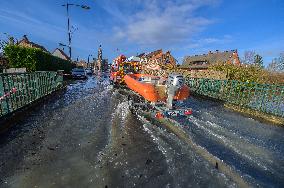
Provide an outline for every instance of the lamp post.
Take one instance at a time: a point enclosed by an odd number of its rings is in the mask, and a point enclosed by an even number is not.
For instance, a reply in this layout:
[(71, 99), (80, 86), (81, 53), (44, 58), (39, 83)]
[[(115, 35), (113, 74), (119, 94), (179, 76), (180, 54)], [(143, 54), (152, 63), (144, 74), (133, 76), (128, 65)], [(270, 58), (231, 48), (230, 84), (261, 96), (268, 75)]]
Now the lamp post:
[(68, 46), (62, 43), (59, 43), (59, 46), (69, 47)]
[(93, 56), (90, 54), (89, 53), (87, 61), (88, 63), (88, 68), (89, 66), (89, 60), (90, 56)]
[(81, 5), (75, 4), (68, 3), (61, 5), (65, 7), (66, 7), (67, 13), (67, 26), (68, 32), (67, 30), (68, 36), (68, 41), (69, 55), (70, 61), (72, 56), (71, 41), (71, 36), (70, 23), (69, 10), (69, 6), (73, 6), (80, 7), (83, 9), (88, 10), (90, 9), (90, 7), (85, 5)]

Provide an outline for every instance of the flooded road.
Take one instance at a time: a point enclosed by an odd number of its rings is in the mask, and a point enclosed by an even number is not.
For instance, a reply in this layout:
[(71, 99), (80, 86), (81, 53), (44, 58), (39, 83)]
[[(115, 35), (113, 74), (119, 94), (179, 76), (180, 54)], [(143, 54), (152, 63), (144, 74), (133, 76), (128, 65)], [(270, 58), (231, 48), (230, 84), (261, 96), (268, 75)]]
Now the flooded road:
[[(107, 77), (91, 77), (87, 80), (81, 81), (75, 81), (69, 85), (65, 91), (32, 110), (28, 118), (18, 123), (0, 137), (0, 187), (132, 187), (239, 187), (238, 183), (234, 182), (232, 178), (222, 173), (201, 156), (190, 146), (177, 136), (166, 129), (141, 120), (138, 116), (130, 112), (127, 97), (110, 88)], [(224, 161), (240, 174), (253, 186), (265, 187), (269, 186), (276, 187), (283, 185), (284, 169), (283, 159), (284, 149), (283, 128), (267, 125), (224, 109), (219, 103), (192, 98), (185, 103), (194, 109), (193, 117), (190, 121), (184, 118), (176, 120), (183, 124), (182, 130), (191, 137), (194, 142), (204, 148), (210, 153)]]
[(177, 121), (185, 126), (184, 131), (193, 138), (194, 142), (203, 147), (212, 154), (225, 162), (243, 175), (247, 181), (254, 185), (262, 187), (284, 187), (284, 128), (260, 122), (251, 118), (243, 116), (224, 108), (221, 104), (206, 99), (190, 98), (185, 105), (190, 106), (194, 109), (193, 117), (189, 120), (182, 118)]

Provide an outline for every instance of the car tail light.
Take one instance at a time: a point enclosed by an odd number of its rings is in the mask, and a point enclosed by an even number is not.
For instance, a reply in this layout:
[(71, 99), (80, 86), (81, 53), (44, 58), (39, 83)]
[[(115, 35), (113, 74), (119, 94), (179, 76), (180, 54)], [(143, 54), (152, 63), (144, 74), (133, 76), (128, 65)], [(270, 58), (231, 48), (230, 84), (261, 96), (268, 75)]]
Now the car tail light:
[(155, 118), (159, 119), (164, 118), (164, 117), (163, 113), (159, 112), (158, 111), (155, 115)]
[(184, 111), (184, 115), (191, 115), (192, 113), (192, 109), (188, 109)]

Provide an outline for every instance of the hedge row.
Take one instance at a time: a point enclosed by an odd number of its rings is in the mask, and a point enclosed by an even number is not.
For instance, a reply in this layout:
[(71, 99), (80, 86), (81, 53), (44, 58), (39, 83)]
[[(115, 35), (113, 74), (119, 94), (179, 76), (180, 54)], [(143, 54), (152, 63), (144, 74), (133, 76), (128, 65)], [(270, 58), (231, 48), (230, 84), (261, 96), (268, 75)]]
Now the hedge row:
[(242, 82), (251, 83), (272, 84), (283, 84), (284, 75), (282, 74), (278, 74), (272, 73), (266, 70), (261, 67), (253, 65), (246, 65), (244, 64), (240, 66), (238, 66), (231, 64), (217, 63), (215, 64), (210, 66), (209, 69), (217, 71), (221, 71), (225, 73), (226, 73), (226, 77), (230, 80), (237, 80)]
[(64, 60), (58, 57), (56, 57), (48, 53), (41, 50), (41, 49), (22, 47), (15, 45), (9, 45), (4, 48), (4, 54), (6, 58), (7, 58), (9, 63), (8, 64), (10, 68), (21, 68), (25, 67), (26, 68), (28, 72), (37, 71), (52, 71), (63, 70), (67, 73), (71, 71), (71, 69), (75, 66), (70, 61)]

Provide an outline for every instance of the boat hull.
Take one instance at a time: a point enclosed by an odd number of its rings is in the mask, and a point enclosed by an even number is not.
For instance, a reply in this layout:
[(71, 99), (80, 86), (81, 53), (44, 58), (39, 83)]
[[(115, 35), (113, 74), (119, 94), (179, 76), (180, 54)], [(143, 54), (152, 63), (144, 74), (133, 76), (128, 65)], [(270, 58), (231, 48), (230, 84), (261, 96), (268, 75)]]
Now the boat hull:
[[(166, 91), (166, 86), (163, 84), (148, 82), (139, 81), (139, 79), (143, 77), (152, 78), (152, 80), (158, 80), (159, 77), (149, 75), (141, 74), (129, 74), (124, 77), (126, 85), (132, 90), (144, 97), (147, 101), (154, 102), (165, 102), (167, 98)], [(176, 93), (174, 97), (175, 100), (184, 100), (188, 98), (189, 96), (189, 90), (188, 86), (184, 85), (176, 92)], [(158, 82), (161, 80), (157, 81)]]

